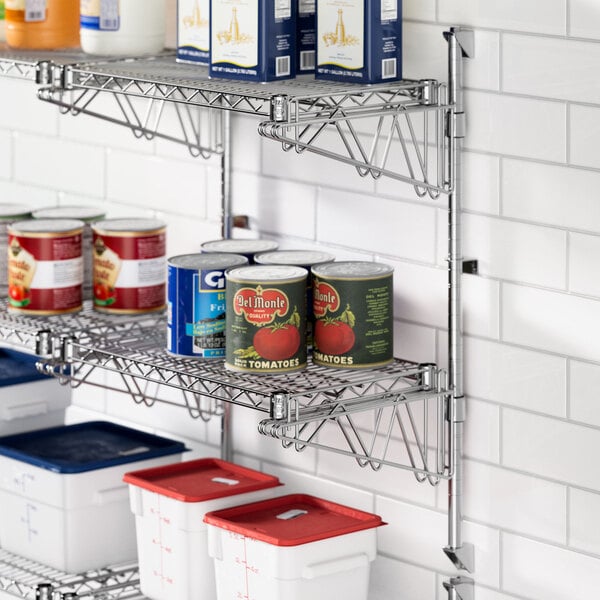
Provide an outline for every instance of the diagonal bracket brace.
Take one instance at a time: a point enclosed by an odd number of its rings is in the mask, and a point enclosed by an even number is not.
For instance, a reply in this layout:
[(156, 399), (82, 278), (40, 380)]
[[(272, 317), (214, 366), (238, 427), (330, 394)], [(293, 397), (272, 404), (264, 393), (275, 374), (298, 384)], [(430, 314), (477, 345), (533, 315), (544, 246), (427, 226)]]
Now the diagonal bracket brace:
[(463, 543), (462, 546), (456, 548), (446, 547), (443, 549), (445, 553), (457, 569), (461, 570), (465, 570), (472, 573), (474, 569), (474, 546), (469, 543)]
[(474, 600), (474, 582), (471, 578), (459, 577), (452, 578), (448, 581), (443, 583), (444, 588), (448, 591), (448, 600)]
[(475, 58), (475, 52), (474, 31), (471, 29), (467, 29), (459, 27), (451, 27), (450, 30), (443, 33), (446, 42), (450, 36), (454, 36), (461, 50), (462, 56), (464, 58)]

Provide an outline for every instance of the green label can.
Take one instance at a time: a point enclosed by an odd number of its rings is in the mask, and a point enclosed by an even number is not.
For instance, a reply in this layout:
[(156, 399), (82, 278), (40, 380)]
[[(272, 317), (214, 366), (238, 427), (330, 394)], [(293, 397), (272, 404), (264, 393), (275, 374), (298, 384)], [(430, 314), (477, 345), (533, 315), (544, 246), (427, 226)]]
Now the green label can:
[(393, 268), (386, 264), (358, 261), (346, 261), (325, 264), (312, 267), (313, 281), (313, 311), (315, 316), (313, 362), (318, 365), (355, 369), (382, 366), (393, 361)]
[(311, 349), (313, 345), (313, 280), (310, 270), (312, 266), (332, 262), (336, 259), (332, 254), (320, 251), (302, 250), (277, 250), (279, 251), (266, 252), (255, 255), (254, 259), (256, 264), (275, 265), (289, 265), (300, 266), (307, 269), (309, 273), (307, 280), (306, 292), (307, 296), (307, 325), (306, 336), (308, 349)]
[(255, 265), (234, 268), (226, 272), (226, 355), (225, 366), (232, 370), (256, 373), (282, 373), (303, 369), (306, 365), (306, 280), (309, 272), (304, 268), (292, 266), (270, 266)]

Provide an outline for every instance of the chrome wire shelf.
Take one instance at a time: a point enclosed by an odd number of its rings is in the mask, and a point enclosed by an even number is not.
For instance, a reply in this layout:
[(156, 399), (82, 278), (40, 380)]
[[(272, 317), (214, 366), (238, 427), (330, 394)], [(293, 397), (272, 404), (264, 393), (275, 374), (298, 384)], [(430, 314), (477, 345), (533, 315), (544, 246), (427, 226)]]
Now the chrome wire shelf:
[(65, 65), (61, 77), (55, 77), (55, 84), (38, 89), (38, 98), (58, 106), (62, 112), (74, 115), (85, 114), (128, 127), (136, 137), (151, 139), (156, 137), (184, 144), (193, 155), (209, 156), (223, 153), (222, 110), (253, 115), (265, 119), (259, 126), (259, 134), (282, 143), (284, 150), (309, 151), (354, 166), (361, 176), (390, 177), (413, 185), (418, 195), (436, 198), (451, 191), (451, 183), (448, 171), (448, 141), (445, 130), (453, 108), (446, 101), (446, 86), (433, 80), (401, 81), (364, 86), (316, 80), (311, 76), (300, 76), (295, 79), (264, 84), (209, 78), (207, 67), (177, 63), (172, 55)]
[(332, 112), (343, 108), (351, 112), (367, 109), (388, 109), (396, 104), (410, 102), (418, 105), (423, 90), (428, 84), (414, 81), (396, 82), (366, 86), (317, 81), (312, 76), (302, 76), (292, 79), (265, 84), (208, 77), (208, 70), (206, 66), (177, 63), (172, 56), (160, 56), (85, 65), (67, 66), (65, 77), (67, 89), (85, 89), (117, 93), (234, 111), (284, 121), (286, 109), (296, 107), (297, 113), (316, 115), (327, 118)]
[(61, 360), (65, 338), (72, 337), (88, 341), (112, 333), (121, 336), (136, 332), (149, 330), (163, 321), (163, 316), (159, 314), (123, 317), (95, 312), (90, 302), (86, 301), (82, 310), (76, 313), (38, 316), (9, 311), (7, 302), (4, 298), (0, 303), (0, 344), (12, 347), (17, 350), (56, 360)]
[[(251, 408), (266, 415), (258, 427), (261, 433), (281, 440), (284, 446), (300, 451), (307, 447), (321, 448), (354, 457), (360, 466), (379, 470), (384, 464), (413, 471), (420, 482), (427, 481), (433, 485), (451, 475), (448, 458), (447, 403), (449, 395), (445, 388), (445, 374), (430, 364), (423, 365), (397, 359), (391, 365), (369, 370), (344, 370), (319, 366), (310, 361), (306, 369), (288, 374), (261, 376), (227, 370), (222, 360), (206, 360), (171, 356), (165, 351), (166, 323), (157, 323), (150, 328), (130, 328), (126, 333), (108, 328), (87, 330), (80, 338), (62, 338), (65, 345), (61, 360), (44, 360), (43, 371), (74, 387), (87, 383), (130, 394), (136, 402), (148, 405), (163, 402), (185, 408), (192, 417), (206, 419), (222, 413), (224, 402)], [(96, 384), (93, 374), (98, 369), (118, 375)], [(324, 442), (322, 435), (331, 431), (332, 426), (336, 433)], [(175, 388), (183, 394), (165, 394), (165, 390)], [(373, 416), (366, 421), (365, 415)]]
[[(129, 394), (135, 401), (149, 406), (161, 402), (186, 409), (192, 417), (207, 420), (222, 413), (225, 402), (257, 410), (265, 416), (258, 427), (261, 433), (281, 440), (284, 446), (301, 450), (307, 447), (326, 448), (355, 457), (360, 465), (378, 469), (385, 464), (413, 470), (420, 482), (427, 478), (431, 484), (448, 475), (447, 458), (446, 405), (448, 396), (443, 372), (432, 365), (397, 359), (390, 365), (369, 370), (347, 370), (318, 366), (310, 360), (307, 368), (288, 374), (259, 376), (227, 370), (223, 361), (172, 356), (165, 350), (166, 320), (163, 314), (129, 317), (108, 315), (96, 312), (88, 302), (80, 313), (42, 317), (12, 315), (4, 306), (0, 314), (1, 343), (37, 354), (39, 370), (72, 387), (89, 384)], [(321, 435), (333, 425), (338, 431), (335, 442), (323, 443)], [(393, 440), (403, 440), (405, 451), (400, 458), (397, 454)], [(114, 373), (116, 377), (97, 378), (98, 373)], [(364, 415), (373, 415), (373, 422), (365, 422)]]
[(68, 574), (0, 549), (0, 591), (27, 600), (70, 600), (76, 598), (80, 600), (144, 600), (139, 590), (139, 580), (138, 569), (135, 563), (110, 567), (81, 574)]

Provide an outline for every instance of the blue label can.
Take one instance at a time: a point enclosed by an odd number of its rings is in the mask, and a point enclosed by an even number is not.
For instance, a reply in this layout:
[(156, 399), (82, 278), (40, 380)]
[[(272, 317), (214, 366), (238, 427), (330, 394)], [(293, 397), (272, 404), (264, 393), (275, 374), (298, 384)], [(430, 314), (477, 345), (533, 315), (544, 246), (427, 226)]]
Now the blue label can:
[(230, 268), (248, 264), (248, 259), (242, 255), (220, 253), (194, 254), (176, 256), (168, 260), (168, 270), (167, 293), (168, 297), (167, 340), (167, 351), (176, 355), (209, 358), (225, 358), (225, 325), (226, 307), (225, 292), (226, 286), (225, 271)]

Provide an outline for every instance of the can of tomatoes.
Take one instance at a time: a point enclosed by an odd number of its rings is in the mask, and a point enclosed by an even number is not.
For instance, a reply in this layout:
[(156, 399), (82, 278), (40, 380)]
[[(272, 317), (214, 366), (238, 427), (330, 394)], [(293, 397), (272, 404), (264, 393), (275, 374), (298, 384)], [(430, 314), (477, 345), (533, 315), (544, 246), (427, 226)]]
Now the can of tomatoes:
[(31, 220), (13, 222), (8, 228), (8, 297), (9, 307), (12, 311), (42, 315), (50, 315), (75, 312), (82, 309), (82, 293), (83, 271), (82, 242), (83, 222), (76, 220)]
[(241, 255), (213, 253), (215, 254), (190, 254), (173, 257), (168, 260), (167, 295), (167, 351), (176, 355), (209, 358), (225, 358), (226, 281), (225, 274), (226, 269), (248, 264), (247, 258)]
[(31, 217), (30, 209), (22, 205), (10, 203), (0, 203), (0, 297), (6, 297), (8, 293), (7, 277), (8, 241), (8, 227), (11, 223), (27, 219)]
[(254, 257), (257, 253), (277, 250), (278, 246), (277, 242), (269, 240), (259, 239), (221, 239), (208, 241), (201, 244), (201, 252), (206, 253), (234, 253), (240, 255), (246, 256), (250, 264), (254, 264)]
[(313, 310), (315, 316), (313, 362), (320, 365), (355, 369), (382, 366), (393, 361), (393, 268), (386, 264), (358, 261), (345, 261), (312, 267), (313, 281)]
[(82, 251), (84, 262), (83, 299), (88, 300), (92, 299), (93, 261), (93, 236), (91, 224), (105, 218), (105, 214), (103, 210), (89, 206), (60, 206), (40, 209), (33, 211), (32, 217), (36, 219), (76, 219), (84, 222), (84, 226), (82, 242)]
[(306, 280), (309, 273), (304, 268), (292, 266), (271, 266), (254, 265), (239, 267), (227, 271), (226, 306), (226, 368), (238, 371), (276, 374), (299, 370), (306, 366), (305, 328), (306, 324)]
[(166, 225), (161, 221), (153, 219), (135, 218), (106, 219), (93, 224), (93, 301), (95, 309), (102, 312), (120, 314), (138, 314), (159, 311), (165, 309), (166, 291)]
[(255, 256), (255, 261), (257, 264), (270, 265), (287, 265), (300, 266), (306, 269), (309, 273), (307, 280), (306, 292), (307, 296), (307, 316), (306, 337), (307, 347), (310, 349), (313, 345), (313, 323), (314, 319), (313, 306), (313, 278), (311, 272), (312, 266), (332, 262), (336, 259), (333, 255), (323, 251), (303, 250), (295, 250), (282, 250), (260, 253)]

